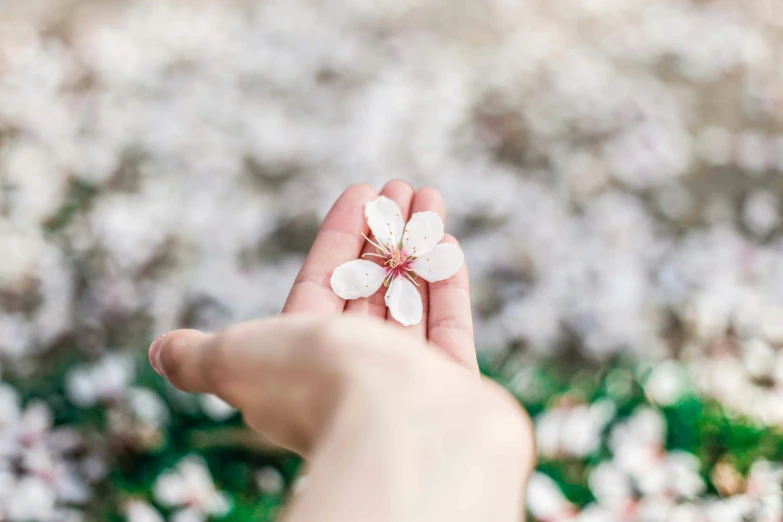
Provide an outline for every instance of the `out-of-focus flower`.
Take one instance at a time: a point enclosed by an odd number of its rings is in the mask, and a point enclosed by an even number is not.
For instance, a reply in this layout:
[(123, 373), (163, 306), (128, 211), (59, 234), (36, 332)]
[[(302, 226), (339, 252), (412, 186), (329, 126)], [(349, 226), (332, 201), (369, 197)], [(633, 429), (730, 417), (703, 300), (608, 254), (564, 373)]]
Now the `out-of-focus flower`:
[(527, 495), (526, 496), (528, 508), (536, 519), (557, 522), (565, 522), (577, 520), (577, 508), (565, 498), (556, 482), (546, 475), (537, 471), (531, 477), (528, 483)]
[(747, 480), (745, 493), (749, 498), (753, 499), (761, 504), (761, 510), (769, 520), (777, 520), (783, 517), (783, 465), (765, 460), (759, 460), (754, 463), (751, 468)]
[(652, 370), (646, 378), (644, 385), (645, 392), (647, 396), (653, 403), (664, 406), (668, 406), (677, 402), (688, 390), (688, 376), (686, 371), (680, 364), (675, 361), (664, 361), (655, 365)]
[(258, 488), (262, 493), (270, 495), (277, 495), (281, 494), (285, 487), (285, 482), (281, 473), (276, 469), (270, 466), (265, 466), (258, 471), (255, 476), (256, 484)]
[(637, 508), (637, 497), (630, 477), (610, 461), (601, 463), (590, 473), (588, 483), (591, 491), (601, 508), (617, 516), (633, 514)]
[(630, 418), (614, 427), (610, 435), (609, 446), (613, 453), (613, 463), (633, 480), (634, 487), (646, 495), (661, 496), (670, 496), (675, 498), (690, 499), (695, 497), (704, 490), (704, 484), (699, 474), (699, 461), (695, 456), (683, 451), (666, 452), (664, 446), (666, 425), (664, 419), (660, 413), (650, 408), (638, 408)]
[(0, 383), (0, 518), (4, 517), (13, 522), (50, 522), (54, 520), (79, 521), (79, 512), (70, 508), (86, 503), (90, 496), (90, 478), (82, 469), (82, 463), (73, 456), (84, 445), (78, 433), (67, 428), (53, 427), (51, 410), (45, 403), (32, 401), (23, 407), (19, 396), (9, 384)]
[(227, 494), (217, 490), (205, 462), (199, 457), (192, 455), (181, 459), (174, 469), (165, 472), (156, 479), (154, 486), (154, 493), (156, 501), (161, 505), (170, 508), (180, 508), (173, 516), (172, 520), (180, 522), (189, 521), (205, 521), (211, 516), (223, 516), (230, 511), (232, 503)]
[(134, 414), (136, 418), (153, 426), (160, 426), (169, 420), (169, 412), (168, 407), (159, 394), (149, 389), (135, 386), (128, 388), (126, 396), (127, 404), (130, 411)]
[(5, 508), (8, 518), (14, 522), (30, 521), (45, 522), (56, 519), (57, 511), (56, 505), (57, 501), (56, 493), (45, 481), (30, 477), (19, 481), (8, 496), (7, 500), (8, 504)]
[(675, 520), (687, 522), (705, 520), (705, 505), (699, 498), (705, 487), (699, 473), (699, 461), (694, 455), (681, 451), (666, 451), (663, 443), (665, 424), (663, 417), (651, 408), (638, 408), (629, 418), (619, 423), (612, 429), (609, 446), (613, 454), (610, 460), (600, 462), (589, 474), (588, 483), (596, 501), (584, 510), (585, 520), (594, 521), (618, 521), (632, 520), (661, 522)]
[(123, 511), (127, 522), (165, 522), (165, 520), (161, 514), (151, 505), (141, 500), (131, 500), (124, 504)]
[(207, 394), (199, 396), (199, 402), (202, 410), (211, 420), (218, 422), (226, 420), (236, 414), (237, 410), (233, 407), (215, 395)]
[(745, 202), (743, 210), (743, 220), (748, 229), (757, 236), (764, 237), (776, 227), (778, 226), (781, 220), (779, 200), (772, 193), (765, 191), (756, 191), (749, 195)]
[(602, 433), (606, 426), (614, 417), (616, 408), (611, 400), (603, 400), (590, 405), (578, 404), (572, 405), (564, 404), (545, 411), (534, 419), (539, 454), (549, 458), (556, 458), (564, 456), (584, 457), (593, 453), (599, 449), (602, 438)]
[(123, 354), (107, 353), (97, 363), (74, 366), (67, 372), (65, 382), (65, 388), (68, 398), (75, 404), (81, 407), (90, 407), (100, 403), (110, 404), (116, 401), (121, 400), (135, 377), (134, 361), (130, 356)]

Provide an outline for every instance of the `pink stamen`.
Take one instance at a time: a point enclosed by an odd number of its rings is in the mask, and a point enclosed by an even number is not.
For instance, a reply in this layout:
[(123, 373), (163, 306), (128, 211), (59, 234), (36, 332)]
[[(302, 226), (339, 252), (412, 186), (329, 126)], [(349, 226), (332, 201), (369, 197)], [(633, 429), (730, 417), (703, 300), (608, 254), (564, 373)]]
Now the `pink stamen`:
[(362, 231), (362, 234), (368, 242), (378, 248), (381, 253), (364, 253), (361, 257), (369, 256), (384, 259), (384, 266), (386, 270), (384, 277), (384, 283), (389, 283), (393, 280), (399, 277), (406, 276), (415, 286), (421, 286), (411, 275), (414, 256), (410, 255), (403, 251), (394, 243), (387, 242), (384, 246), (379, 246), (382, 244), (380, 239), (376, 237), (378, 243), (372, 242)]

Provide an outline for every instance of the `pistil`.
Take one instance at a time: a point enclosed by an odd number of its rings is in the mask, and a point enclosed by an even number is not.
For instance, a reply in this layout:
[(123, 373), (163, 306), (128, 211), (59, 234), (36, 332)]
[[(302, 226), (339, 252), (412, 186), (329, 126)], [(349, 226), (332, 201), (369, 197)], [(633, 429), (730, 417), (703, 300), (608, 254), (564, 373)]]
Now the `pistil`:
[(421, 286), (415, 280), (415, 274), (411, 277), (413, 256), (407, 256), (402, 253), (399, 247), (392, 243), (383, 246), (379, 239), (377, 243), (371, 240), (365, 235), (363, 231), (360, 231), (363, 237), (371, 244), (376, 247), (378, 253), (364, 253), (361, 257), (369, 256), (384, 259), (384, 266), (388, 267), (384, 279), (384, 286), (388, 287), (392, 280), (397, 277), (406, 276), (415, 286)]

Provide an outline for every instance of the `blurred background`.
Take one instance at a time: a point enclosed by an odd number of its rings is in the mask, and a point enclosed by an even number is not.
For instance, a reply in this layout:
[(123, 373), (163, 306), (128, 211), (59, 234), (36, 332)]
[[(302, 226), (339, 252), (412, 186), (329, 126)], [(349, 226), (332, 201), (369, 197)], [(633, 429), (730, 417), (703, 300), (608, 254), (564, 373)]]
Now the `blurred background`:
[(214, 396), (187, 396), (163, 385), (146, 363), (146, 349), (153, 336), (176, 327), (214, 328), (279, 311), (326, 210), (349, 183), (399, 179), (440, 188), (449, 205), (448, 230), (460, 239), (471, 271), (477, 339), (484, 371), (515, 393), (535, 419), (541, 459), (527, 499), (534, 521), (781, 521), (783, 517), (783, 252), (780, 199), (783, 194), (783, 4), (778, 0), (402, 0), (375, 3), (356, 0), (1, 0), (0, 16), (0, 520), (14, 522), (272, 520), (297, 483), (298, 460), (249, 435), (233, 410)]

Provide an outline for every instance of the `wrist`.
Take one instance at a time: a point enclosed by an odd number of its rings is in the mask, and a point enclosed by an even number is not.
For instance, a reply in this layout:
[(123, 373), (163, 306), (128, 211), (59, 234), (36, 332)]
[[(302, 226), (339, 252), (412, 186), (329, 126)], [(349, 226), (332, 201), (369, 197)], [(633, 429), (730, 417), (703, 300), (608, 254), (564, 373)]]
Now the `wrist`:
[(387, 520), (423, 521), (428, 520), (517, 520), (521, 519), (522, 493), (534, 459), (530, 423), (513, 400), (489, 386), (476, 382), (465, 391), (444, 385), (435, 375), (431, 377), (440, 384), (436, 393), (431, 382), (406, 382), (392, 395), (383, 387), (383, 377), (360, 382), (347, 389), (330, 427), (310, 460), (308, 489), (303, 495), (303, 509), (310, 505), (319, 505), (325, 496), (337, 495), (335, 520), (341, 518), (383, 520), (373, 514), (379, 511), (400, 514)]

